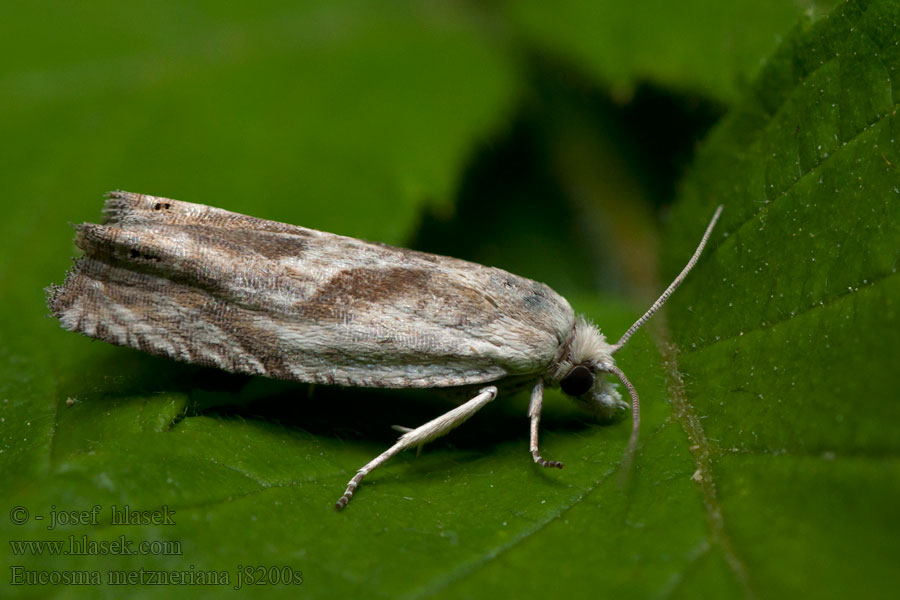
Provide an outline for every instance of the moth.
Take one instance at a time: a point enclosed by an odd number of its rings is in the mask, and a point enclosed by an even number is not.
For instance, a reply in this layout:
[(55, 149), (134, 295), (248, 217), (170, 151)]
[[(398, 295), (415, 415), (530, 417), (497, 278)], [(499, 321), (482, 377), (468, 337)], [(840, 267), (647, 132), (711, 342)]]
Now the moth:
[(723, 209), (718, 207), (690, 261), (657, 301), (612, 345), (587, 318), (575, 315), (568, 302), (546, 285), (492, 267), (247, 216), (213, 207), (117, 190), (106, 195), (104, 224), (78, 224), (75, 243), (83, 252), (61, 285), (47, 288), (49, 308), (65, 329), (115, 344), (182, 361), (235, 372), (310, 383), (387, 388), (472, 387), (474, 395), (468, 401), (417, 428), (405, 429), (396, 443), (357, 471), (334, 507), (344, 509), (366, 475), (402, 450), (424, 445), (456, 428), (497, 396), (497, 383), (514, 379), (530, 386), (530, 450), (535, 464), (561, 468), (562, 463), (545, 459), (537, 446), (544, 388), (557, 386), (585, 410), (605, 420), (628, 407), (607, 375), (618, 378), (630, 394), (633, 419), (627, 457), (629, 461), (638, 440), (640, 412), (638, 393), (612, 357), (663, 304), (696, 263)]

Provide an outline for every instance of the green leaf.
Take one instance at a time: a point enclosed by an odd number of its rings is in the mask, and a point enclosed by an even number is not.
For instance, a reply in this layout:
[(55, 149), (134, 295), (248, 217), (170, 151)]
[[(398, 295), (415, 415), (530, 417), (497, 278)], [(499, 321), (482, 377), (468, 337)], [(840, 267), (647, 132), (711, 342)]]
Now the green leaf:
[(7, 195), (31, 200), (11, 205), (4, 218), (0, 250), (16, 249), (36, 226), (57, 226), (59, 240), (67, 222), (97, 217), (101, 193), (117, 188), (199, 202), (314, 227), (396, 243), (409, 237), (425, 204), (448, 208), (463, 164), (481, 138), (503, 121), (518, 86), (516, 72), (502, 49), (485, 41), (469, 13), (445, 4), (391, 3), (388, 7), (352, 0), (341, 2), (276, 2), (215, 10), (179, 3), (136, 2), (101, 10), (99, 3), (75, 3), (64, 11), (45, 10), (33, 3), (17, 3), (4, 10), (0, 51), (10, 58), (0, 68), (4, 92), (0, 99), (0, 135), (11, 142), (2, 149), (3, 168), (16, 175)]
[[(896, 591), (899, 514), (897, 510), (900, 438), (891, 424), (899, 420), (897, 354), (900, 332), (898, 263), (900, 259), (900, 189), (897, 101), (900, 60), (900, 6), (894, 2), (850, 2), (810, 29), (800, 29), (771, 60), (753, 94), (713, 134), (699, 156), (670, 229), (669, 246), (682, 252), (694, 242), (692, 233), (717, 203), (726, 204), (716, 250), (671, 302), (668, 321), (681, 352), (678, 361), (685, 387), (683, 400), (689, 420), (698, 424), (691, 441), (701, 447), (704, 499), (722, 519), (713, 529), (719, 549), (749, 591), (761, 596), (888, 597)], [(670, 274), (679, 268), (675, 258), (667, 260)]]
[(574, 0), (548, 3), (537, 0), (514, 0), (505, 4), (505, 11), (526, 40), (548, 52), (578, 65), (625, 96), (630, 95), (636, 85), (647, 82), (660, 86), (709, 97), (727, 103), (736, 101), (804, 8), (813, 17), (824, 15), (835, 2), (799, 2), (745, 0), (713, 3), (701, 0), (675, 2), (655, 0), (641, 2), (639, 8), (633, 3), (613, 1), (585, 2)]

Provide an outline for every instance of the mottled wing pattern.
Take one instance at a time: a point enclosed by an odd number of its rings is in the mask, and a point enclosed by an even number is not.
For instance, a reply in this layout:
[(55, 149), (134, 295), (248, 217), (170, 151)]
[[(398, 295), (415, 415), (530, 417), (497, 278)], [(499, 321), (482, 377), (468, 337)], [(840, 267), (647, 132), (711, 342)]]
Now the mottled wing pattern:
[(110, 193), (104, 209), (107, 220), (104, 225), (78, 225), (76, 243), (84, 252), (63, 283), (48, 290), (50, 308), (65, 328), (117, 344), (184, 361), (233, 371), (299, 381), (380, 387), (423, 387), (471, 384), (544, 371), (572, 330), (575, 315), (566, 301), (547, 286), (498, 269), (241, 215), (202, 205), (124, 192)]

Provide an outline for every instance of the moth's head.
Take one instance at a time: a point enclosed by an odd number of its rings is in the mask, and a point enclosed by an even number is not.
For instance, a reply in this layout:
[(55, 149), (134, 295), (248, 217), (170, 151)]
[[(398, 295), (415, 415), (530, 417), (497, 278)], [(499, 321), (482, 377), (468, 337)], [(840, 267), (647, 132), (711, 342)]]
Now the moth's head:
[(625, 410), (628, 406), (622, 399), (615, 385), (608, 381), (606, 375), (615, 364), (612, 354), (613, 346), (606, 342), (605, 336), (597, 328), (580, 315), (575, 324), (573, 335), (563, 359), (559, 361), (554, 373), (563, 392), (584, 410), (602, 420), (607, 420), (613, 417), (617, 411)]

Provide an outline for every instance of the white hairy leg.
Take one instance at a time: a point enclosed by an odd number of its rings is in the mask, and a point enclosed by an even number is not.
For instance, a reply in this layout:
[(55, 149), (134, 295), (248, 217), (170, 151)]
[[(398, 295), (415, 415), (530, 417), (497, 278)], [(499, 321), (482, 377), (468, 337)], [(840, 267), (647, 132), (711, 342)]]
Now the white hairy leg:
[(489, 386), (481, 389), (477, 395), (463, 404), (424, 424), (417, 428), (408, 431), (390, 448), (358, 470), (357, 474), (350, 480), (344, 494), (334, 505), (337, 510), (343, 509), (349, 502), (360, 483), (369, 473), (395, 455), (406, 449), (423, 445), (447, 433), (468, 419), (489, 402), (497, 396), (497, 387)]
[(530, 440), (530, 450), (534, 459), (534, 462), (544, 467), (550, 467), (563, 468), (563, 463), (556, 461), (544, 460), (539, 451), (538, 444), (538, 439), (539, 425), (542, 408), (543, 384), (543, 380), (538, 380), (531, 392), (531, 398), (529, 406), (530, 428), (531, 433)]

